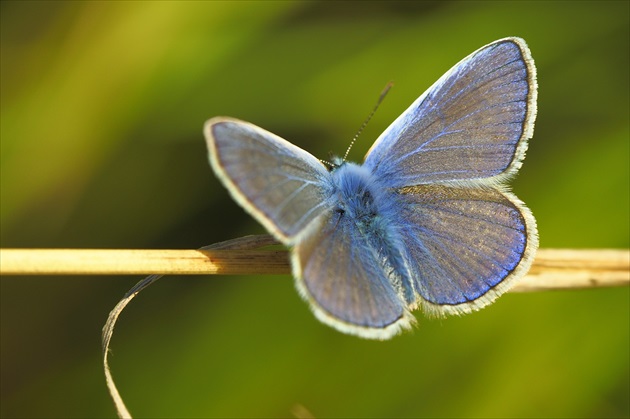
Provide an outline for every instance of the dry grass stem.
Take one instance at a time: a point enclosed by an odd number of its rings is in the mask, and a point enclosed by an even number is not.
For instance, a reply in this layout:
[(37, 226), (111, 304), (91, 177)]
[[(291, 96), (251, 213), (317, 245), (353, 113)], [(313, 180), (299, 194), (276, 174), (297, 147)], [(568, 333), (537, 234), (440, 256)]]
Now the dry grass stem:
[[(228, 243), (247, 243), (253, 247), (219, 248), (192, 250), (119, 249), (0, 249), (0, 274), (5, 275), (137, 275), (159, 274), (166, 275), (199, 274), (228, 275), (280, 274), (291, 273), (287, 250), (261, 250), (257, 248), (276, 243), (267, 236), (251, 236), (234, 240)], [(630, 249), (540, 249), (529, 273), (514, 287), (513, 291), (536, 291), (553, 289), (625, 286), (630, 285)]]

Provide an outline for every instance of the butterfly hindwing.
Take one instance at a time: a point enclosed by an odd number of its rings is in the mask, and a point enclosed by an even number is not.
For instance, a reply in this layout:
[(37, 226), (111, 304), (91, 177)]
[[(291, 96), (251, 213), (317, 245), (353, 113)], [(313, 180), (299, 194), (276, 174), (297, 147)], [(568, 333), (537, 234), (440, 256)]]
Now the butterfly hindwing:
[(360, 232), (354, 220), (334, 212), (328, 217), (321, 217), (316, 233), (310, 236), (296, 246), (293, 251), (293, 267), (299, 290), (320, 320), (344, 332), (369, 338), (385, 339), (390, 337), (403, 328), (409, 328), (414, 319), (409, 313), (405, 304), (394, 287), (383, 265), (374, 235)]
[(419, 305), (429, 314), (463, 314), (483, 307), (493, 301), (510, 287), (513, 281), (523, 275), (530, 266), (538, 243), (535, 220), (527, 208), (511, 193), (492, 188), (467, 188), (442, 185), (424, 185), (400, 189), (401, 209), (400, 218), (401, 232), (415, 290), (419, 297)]

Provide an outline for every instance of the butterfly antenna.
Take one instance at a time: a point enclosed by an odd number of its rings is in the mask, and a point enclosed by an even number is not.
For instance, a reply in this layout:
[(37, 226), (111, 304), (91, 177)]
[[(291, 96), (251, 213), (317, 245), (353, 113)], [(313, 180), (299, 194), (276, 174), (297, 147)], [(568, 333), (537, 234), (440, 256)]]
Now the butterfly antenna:
[(335, 168), (336, 166), (335, 164), (329, 161), (321, 159), (317, 159), (321, 162), (327, 166), (331, 169)]
[(343, 159), (345, 162), (349, 153), (355, 142), (360, 135), (375, 113), (389, 91), (393, 86), (393, 82), (389, 81), (381, 93), (373, 109), (362, 125), (358, 131), (355, 135), (345, 153)]

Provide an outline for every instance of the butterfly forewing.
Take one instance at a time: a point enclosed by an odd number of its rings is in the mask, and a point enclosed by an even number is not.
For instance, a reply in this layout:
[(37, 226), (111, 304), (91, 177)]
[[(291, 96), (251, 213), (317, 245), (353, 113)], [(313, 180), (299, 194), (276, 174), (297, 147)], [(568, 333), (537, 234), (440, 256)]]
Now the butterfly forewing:
[(246, 122), (225, 118), (213, 118), (206, 123), (205, 132), (210, 154), (210, 161), (219, 178), (224, 182), (234, 198), (271, 232), (285, 243), (293, 243), (298, 235), (305, 232), (308, 225), (329, 208), (328, 199), (330, 193), (328, 189), (330, 175), (323, 164), (308, 153), (275, 135)]
[(497, 178), (508, 176), (518, 170), (527, 146), (527, 139), (531, 137), (536, 110), (536, 91), (535, 68), (526, 44), (518, 38), (507, 38), (487, 45), (464, 59), (449, 71), (408, 108), (379, 138), (367, 154), (365, 164), (381, 179), (386, 179), (391, 187), (400, 187), (444, 181)]

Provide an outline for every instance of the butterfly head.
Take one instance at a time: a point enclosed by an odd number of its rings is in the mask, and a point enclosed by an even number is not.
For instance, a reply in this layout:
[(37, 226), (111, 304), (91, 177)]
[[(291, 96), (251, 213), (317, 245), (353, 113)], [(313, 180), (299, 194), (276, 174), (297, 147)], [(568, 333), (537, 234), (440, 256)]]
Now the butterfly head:
[(341, 157), (333, 155), (329, 157), (329, 160), (320, 160), (327, 168), (329, 172), (334, 172), (345, 164), (347, 163), (345, 159)]
[(339, 165), (331, 170), (337, 205), (337, 212), (348, 216), (360, 223), (362, 222), (371, 223), (375, 217), (379, 214), (379, 204), (384, 201), (380, 199), (383, 193), (382, 190), (373, 178), (372, 174), (365, 167), (339, 159)]

